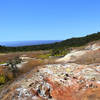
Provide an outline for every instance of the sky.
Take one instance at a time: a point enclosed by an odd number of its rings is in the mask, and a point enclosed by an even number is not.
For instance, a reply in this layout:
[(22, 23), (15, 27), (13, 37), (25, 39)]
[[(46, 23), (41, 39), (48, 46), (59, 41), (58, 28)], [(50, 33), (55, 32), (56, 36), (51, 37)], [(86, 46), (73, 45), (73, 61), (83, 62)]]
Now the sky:
[(77, 37), (84, 36), (88, 34), (94, 33), (100, 31), (100, 0), (0, 0), (0, 41), (19, 41), (38, 40), (64, 40), (73, 37)]

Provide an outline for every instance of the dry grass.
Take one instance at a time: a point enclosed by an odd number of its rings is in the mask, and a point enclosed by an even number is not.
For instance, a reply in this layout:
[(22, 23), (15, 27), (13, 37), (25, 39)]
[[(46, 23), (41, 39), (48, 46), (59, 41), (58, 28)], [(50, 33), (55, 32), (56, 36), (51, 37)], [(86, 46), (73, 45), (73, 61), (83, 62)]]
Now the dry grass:
[[(35, 58), (37, 59), (28, 60), (28, 63), (26, 63), (20, 68), (18, 73), (17, 74), (16, 78), (19, 77), (19, 76), (24, 74), (25, 73), (29, 72), (34, 69), (37, 69), (43, 67), (43, 65), (50, 64), (56, 64), (55, 59), (52, 58), (44, 59), (41, 58), (40, 55), (47, 55), (48, 53), (48, 51), (38, 51), (34, 52), (20, 52), (12, 53), (4, 54), (0, 55), (0, 62), (5, 62), (9, 60), (9, 59), (13, 59), (17, 56), (27, 55), (26, 56), (28, 57)], [(14, 80), (15, 78), (13, 74), (13, 72), (11, 72), (11, 71), (7, 69), (7, 68), (6, 66), (3, 70), (2, 68), (4, 67), (0, 67), (0, 74), (6, 75), (9, 80)]]
[(48, 53), (48, 51), (31, 51), (29, 52), (20, 52), (10, 53), (0, 54), (0, 62), (3, 62), (1, 63), (8, 61), (9, 59), (13, 59), (17, 56), (21, 56), (24, 55), (28, 57), (35, 58), (39, 58), (40, 55)]
[[(8, 80), (13, 80), (14, 78), (12, 71), (10, 71), (7, 67), (1, 66), (0, 67), (0, 77), (3, 76), (2, 79), (5, 78), (5, 80), (4, 84), (8, 82)], [(1, 84), (1, 80), (0, 78), (0, 82)]]
[[(29, 60), (28, 63), (24, 64), (20, 70), (21, 73), (20, 74), (28, 72), (32, 69), (36, 68), (37, 66), (41, 66), (47, 64), (54, 64), (55, 62), (55, 60), (53, 59), (42, 59), (40, 55), (44, 56), (48, 54), (50, 52), (48, 51), (35, 51), (31, 52), (18, 52), (12, 53), (0, 54), (0, 63), (4, 63), (11, 59), (13, 59), (18, 56), (20, 57), (20, 56), (24, 55), (31, 58), (37, 58), (33, 60)], [(8, 75), (7, 75), (11, 80), (12, 76), (11, 72), (7, 71), (7, 72)]]
[(20, 72), (23, 73), (29, 72), (31, 70), (39, 66), (43, 67), (42, 66), (44, 65), (49, 64), (56, 64), (58, 63), (54, 60), (56, 59), (47, 59), (43, 60), (41, 59), (37, 59), (35, 60), (29, 60), (28, 63), (24, 64), (20, 69)]
[(23, 73), (29, 72), (29, 71), (37, 66), (43, 65), (45, 63), (41, 60), (29, 60), (28, 63), (24, 64), (20, 69), (20, 72)]

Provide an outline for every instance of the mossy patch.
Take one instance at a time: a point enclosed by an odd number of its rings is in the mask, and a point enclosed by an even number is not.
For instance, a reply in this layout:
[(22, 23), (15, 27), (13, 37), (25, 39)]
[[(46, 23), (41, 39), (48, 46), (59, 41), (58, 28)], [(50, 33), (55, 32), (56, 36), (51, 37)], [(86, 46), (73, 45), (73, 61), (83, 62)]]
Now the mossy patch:
[(5, 64), (5, 62), (0, 62), (0, 64)]
[(4, 75), (0, 75), (0, 84), (4, 84), (6, 81), (6, 77)]
[(50, 54), (43, 54), (38, 57), (44, 59), (50, 58), (48, 57), (52, 55)]

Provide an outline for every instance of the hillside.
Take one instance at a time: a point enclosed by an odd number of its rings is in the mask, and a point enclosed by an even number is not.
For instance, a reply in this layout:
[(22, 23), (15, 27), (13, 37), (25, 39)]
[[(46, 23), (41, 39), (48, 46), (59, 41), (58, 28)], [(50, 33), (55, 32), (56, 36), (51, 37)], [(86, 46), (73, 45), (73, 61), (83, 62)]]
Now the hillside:
[[(27, 73), (22, 76), (18, 78), (8, 86), (5, 86), (0, 93), (0, 100), (100, 100), (100, 41), (95, 41), (88, 44), (82, 48), (81, 49), (77, 47), (72, 50), (64, 57), (60, 58), (56, 60), (56, 63), (41, 65), (37, 67), (32, 69), (29, 73)], [(28, 67), (30, 66), (29, 64)]]
[[(17, 70), (9, 70), (10, 66), (4, 65), (1, 64), (0, 71), (1, 72), (0, 77), (1, 86), (0, 91), (0, 100), (100, 100), (100, 39), (100, 33), (96, 33), (84, 37), (68, 39), (59, 43), (52, 44), (46, 45), (30, 46), (32, 47), (26, 46), (28, 47), (16, 47), (16, 51), (19, 50), (20, 51), (27, 50), (25, 51), (31, 50), (34, 46), (34, 50), (48, 50), (52, 48), (54, 51), (56, 53), (55, 51), (60, 50), (60, 51), (64, 49), (64, 48), (69, 49), (70, 47), (70, 52), (67, 52), (65, 56), (64, 57), (56, 58), (44, 58), (43, 59), (44, 55), (48, 55), (48, 51), (43, 51), (27, 52), (5, 53), (0, 55), (1, 57), (1, 63), (6, 61), (6, 62), (10, 60), (11, 58), (14, 63), (16, 59), (13, 57), (19, 56), (19, 58), (24, 59), (20, 63), (16, 65), (16, 69), (17, 67), (18, 69), (16, 73), (14, 72)], [(10, 51), (15, 50), (15, 48), (10, 48), (0, 46), (1, 50), (6, 50)], [(6, 79), (6, 77), (9, 78), (8, 83)], [(14, 76), (16, 74), (17, 77), (15, 79)]]
[(61, 42), (54, 43), (50, 44), (38, 45), (29, 46), (17, 47), (8, 47), (0, 46), (0, 52), (9, 52), (24, 51), (28, 51), (41, 50), (45, 50), (56, 49), (60, 49), (73, 47), (77, 47), (82, 46), (88, 43), (93, 41), (100, 40), (100, 32), (96, 32), (98, 33), (94, 33), (90, 35), (84, 36), (86, 37), (73, 38), (65, 40)]

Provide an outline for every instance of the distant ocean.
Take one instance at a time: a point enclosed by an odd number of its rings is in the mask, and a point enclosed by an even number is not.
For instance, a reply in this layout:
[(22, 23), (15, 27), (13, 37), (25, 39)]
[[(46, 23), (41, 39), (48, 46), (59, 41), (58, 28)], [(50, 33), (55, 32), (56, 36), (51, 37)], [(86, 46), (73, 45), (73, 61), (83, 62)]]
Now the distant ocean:
[(18, 41), (4, 42), (0, 42), (0, 45), (3, 46), (12, 47), (25, 46), (38, 45), (45, 44), (49, 44), (57, 42), (60, 42), (62, 40), (37, 40), (33, 41)]

